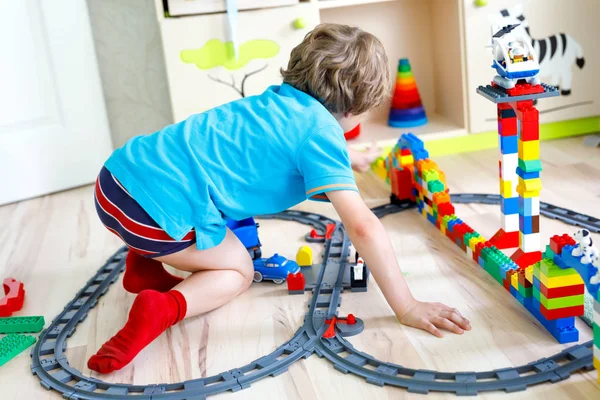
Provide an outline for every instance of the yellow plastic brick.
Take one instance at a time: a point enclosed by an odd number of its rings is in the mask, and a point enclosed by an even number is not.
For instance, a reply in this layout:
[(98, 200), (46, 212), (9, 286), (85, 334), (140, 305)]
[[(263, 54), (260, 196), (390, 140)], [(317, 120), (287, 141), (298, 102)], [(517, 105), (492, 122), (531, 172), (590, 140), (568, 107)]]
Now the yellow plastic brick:
[(528, 282), (533, 283), (533, 265), (529, 265), (525, 270), (525, 277)]
[(528, 161), (531, 160), (536, 160), (540, 159), (540, 144), (539, 140), (526, 141), (518, 140), (518, 154), (520, 159)]
[(501, 179), (500, 182), (500, 195), (505, 198), (511, 198), (513, 197), (512, 190), (512, 182), (509, 180), (505, 181)]
[(518, 290), (518, 275), (520, 274), (515, 273), (511, 275), (511, 286)]

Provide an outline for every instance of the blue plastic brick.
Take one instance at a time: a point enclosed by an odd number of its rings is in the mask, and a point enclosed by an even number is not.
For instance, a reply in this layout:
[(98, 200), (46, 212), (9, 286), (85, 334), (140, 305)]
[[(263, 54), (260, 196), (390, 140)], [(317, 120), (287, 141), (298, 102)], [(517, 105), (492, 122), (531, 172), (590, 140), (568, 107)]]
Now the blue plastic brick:
[(501, 201), (501, 210), (503, 214), (515, 214), (519, 213), (519, 199), (518, 197), (514, 197), (512, 198), (502, 198)]
[(540, 176), (540, 172), (538, 171), (531, 172), (527, 172), (522, 169), (518, 167), (517, 167), (516, 171), (517, 175), (523, 179), (527, 180), (528, 179), (532, 179), (539, 178)]
[(517, 135), (509, 136), (503, 136), (499, 135), (499, 143), (502, 155), (503, 154), (513, 154), (518, 152), (518, 137)]
[(574, 246), (567, 245), (563, 247), (560, 257), (562, 260), (563, 265), (565, 265), (570, 268), (574, 268), (579, 274), (582, 278), (588, 291), (593, 298), (597, 298), (599, 291), (600, 287), (600, 283), (595, 284), (591, 284), (590, 279), (595, 273), (596, 269), (590, 264), (582, 264), (579, 260), (583, 257), (576, 257), (571, 255)]
[(433, 215), (429, 214), (427, 214), (427, 218), (429, 222), (430, 222), (434, 225), (436, 225), (436, 219)]
[(482, 257), (481, 254), (478, 259), (478, 263), (481, 267), (485, 268), (485, 261)]
[(525, 216), (519, 215), (519, 230), (524, 234), (529, 234), (534, 233), (533, 230), (533, 220), (531, 216)]

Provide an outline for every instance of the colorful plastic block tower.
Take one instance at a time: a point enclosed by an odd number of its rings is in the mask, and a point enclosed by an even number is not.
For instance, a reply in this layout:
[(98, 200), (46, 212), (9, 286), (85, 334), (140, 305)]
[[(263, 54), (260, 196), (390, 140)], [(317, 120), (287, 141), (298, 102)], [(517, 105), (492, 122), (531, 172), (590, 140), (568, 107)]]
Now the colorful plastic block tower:
[[(477, 92), (497, 105), (499, 144), (501, 153), (499, 165), (502, 222), (501, 229), (489, 240), (500, 249), (519, 248), (511, 257), (522, 269), (542, 259), (539, 230), (540, 202), (539, 198), (542, 187), (540, 177), (542, 167), (540, 159), (539, 136), (539, 113), (532, 103), (534, 99), (550, 96), (545, 85), (516, 84), (513, 89), (505, 89), (492, 83), (492, 88), (503, 93), (502, 97), (492, 99), (487, 95), (486, 88), (480, 87)], [(523, 96), (527, 96), (527, 100), (523, 100)]]
[(19, 311), (23, 307), (25, 292), (23, 283), (12, 278), (8, 278), (3, 281), (3, 288), (5, 293), (4, 297), (0, 298), (0, 317), (6, 317), (11, 316), (13, 312)]
[(35, 333), (40, 332), (43, 328), (45, 321), (43, 316), (27, 316), (23, 317), (14, 317), (0, 318), (0, 334), (13, 333)]
[(445, 175), (430, 158), (422, 142), (413, 134), (404, 134), (382, 163), (387, 173), (386, 179), (392, 186), (392, 202), (415, 202), (420, 213), (484, 269), (500, 284), (516, 298), (559, 342), (564, 343), (578, 340), (578, 332), (574, 324), (574, 317), (583, 314), (583, 282), (575, 269), (563, 270), (555, 265), (553, 248), (566, 247), (573, 241), (567, 235), (551, 242), (544, 260), (535, 260), (527, 265), (520, 265), (504, 254), (491, 240), (489, 241), (456, 216), (447, 188)]
[(393, 95), (388, 124), (393, 127), (413, 127), (422, 125), (427, 123), (427, 118), (413, 74), (408, 59), (400, 59), (398, 66), (398, 70), (395, 88)]
[(10, 334), (3, 337), (0, 341), (0, 367), (15, 357), (24, 350), (36, 342), (35, 337), (28, 335), (14, 334)]

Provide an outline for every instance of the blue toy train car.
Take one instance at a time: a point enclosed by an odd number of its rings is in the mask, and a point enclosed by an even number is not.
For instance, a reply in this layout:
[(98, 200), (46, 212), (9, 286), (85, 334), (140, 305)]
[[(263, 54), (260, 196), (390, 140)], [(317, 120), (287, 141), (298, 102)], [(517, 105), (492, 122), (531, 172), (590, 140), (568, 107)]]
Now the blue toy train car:
[(240, 221), (236, 221), (231, 219), (227, 219), (227, 226), (238, 238), (246, 248), (253, 260), (260, 258), (262, 254), (260, 249), (261, 245), (258, 235), (258, 230), (259, 224), (251, 217)]

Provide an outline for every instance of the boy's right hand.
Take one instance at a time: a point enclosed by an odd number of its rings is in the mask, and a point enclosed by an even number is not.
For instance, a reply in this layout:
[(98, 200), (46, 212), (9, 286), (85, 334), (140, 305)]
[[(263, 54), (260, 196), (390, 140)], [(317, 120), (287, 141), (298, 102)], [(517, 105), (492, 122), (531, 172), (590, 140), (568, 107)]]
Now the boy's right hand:
[(398, 320), (405, 325), (425, 330), (438, 337), (443, 337), (443, 333), (438, 328), (444, 329), (461, 335), (466, 330), (471, 330), (470, 322), (460, 314), (458, 310), (440, 303), (431, 303), (415, 300), (412, 304), (408, 305), (403, 315), (397, 315)]

